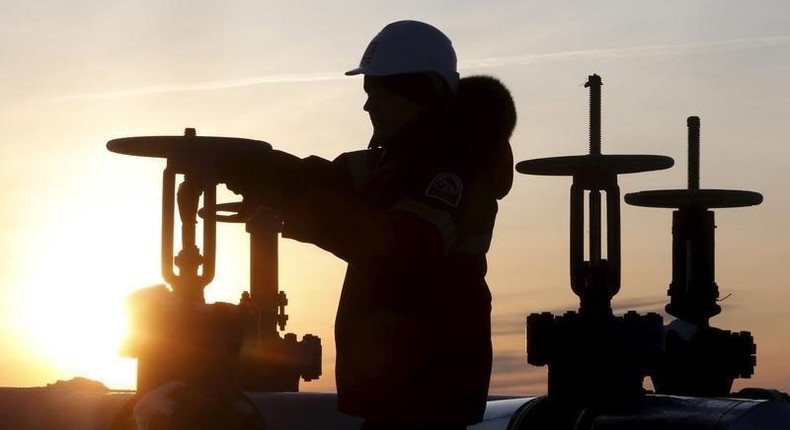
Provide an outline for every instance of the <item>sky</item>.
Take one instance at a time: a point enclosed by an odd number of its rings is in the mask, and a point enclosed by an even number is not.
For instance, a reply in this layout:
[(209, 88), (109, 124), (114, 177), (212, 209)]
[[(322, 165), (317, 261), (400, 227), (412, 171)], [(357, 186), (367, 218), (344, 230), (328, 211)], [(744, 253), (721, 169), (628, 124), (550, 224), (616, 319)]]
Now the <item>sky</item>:
[[(516, 160), (587, 154), (588, 92), (582, 85), (593, 72), (603, 77), (603, 154), (663, 154), (676, 160), (673, 169), (620, 176), (621, 193), (686, 187), (686, 117), (701, 117), (701, 187), (762, 192), (765, 201), (758, 207), (716, 210), (716, 277), (724, 310), (710, 324), (730, 331), (752, 331), (758, 348), (757, 368), (753, 379), (736, 382), (735, 388), (754, 386), (790, 390), (789, 343), (790, 319), (786, 263), (790, 258), (787, 125), (790, 102), (790, 4), (785, 0), (587, 1), (488, 1), (452, 0), (383, 2), (376, 0), (289, 2), (257, 0), (205, 1), (4, 1), (0, 19), (0, 203), (0, 386), (39, 386), (80, 375), (101, 381), (113, 388), (134, 388), (134, 362), (117, 354), (125, 330), (124, 297), (137, 289), (162, 283), (159, 263), (162, 159), (122, 156), (105, 150), (106, 141), (120, 137), (182, 134), (185, 127), (196, 127), (198, 135), (255, 138), (298, 156), (318, 155), (327, 158), (365, 147), (370, 135), (361, 78), (342, 75), (356, 65), (369, 40), (387, 23), (402, 19), (420, 19), (441, 28), (454, 42), (461, 76), (484, 74), (499, 78), (512, 92), (520, 119), (511, 141)], [(579, 307), (569, 285), (568, 232), (570, 178), (518, 175), (511, 193), (501, 203), (489, 261), (488, 279), (493, 295), (494, 393), (545, 393), (546, 368), (527, 366), (524, 350), (524, 318), (532, 312), (562, 312)], [(333, 324), (345, 263), (312, 245), (281, 241), (280, 281), (289, 298), (287, 332), (320, 335), (324, 348), (322, 378), (302, 385), (302, 390), (334, 390)], [(671, 271), (671, 210), (622, 206), (622, 287), (613, 301), (615, 311), (663, 312)], [(240, 225), (219, 225), (217, 275), (206, 289), (207, 300), (235, 302), (248, 284), (247, 237)], [(224, 190), (221, 201), (234, 199)]]

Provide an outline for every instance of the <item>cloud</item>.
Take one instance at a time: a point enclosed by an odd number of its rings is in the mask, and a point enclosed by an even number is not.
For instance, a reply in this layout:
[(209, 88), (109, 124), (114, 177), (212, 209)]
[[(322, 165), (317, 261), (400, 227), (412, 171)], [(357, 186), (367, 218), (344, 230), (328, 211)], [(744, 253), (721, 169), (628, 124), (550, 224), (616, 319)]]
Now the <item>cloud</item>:
[(786, 45), (790, 42), (790, 36), (770, 36), (766, 37), (747, 38), (692, 44), (661, 45), (637, 47), (579, 50), (564, 51), (548, 53), (497, 57), (461, 61), (458, 68), (465, 69), (492, 68), (514, 65), (527, 65), (551, 62), (607, 58), (617, 59), (643, 57), (672, 56), (688, 55), (711, 52), (758, 49)]
[(497, 393), (512, 392), (529, 393), (541, 392), (545, 390), (547, 367), (536, 367), (528, 364), (526, 360), (526, 356), (524, 352), (510, 352), (508, 353), (498, 353), (494, 358), (492, 372), (491, 393)]
[(522, 351), (518, 351), (516, 352), (512, 352), (500, 353), (495, 356), (493, 362), (494, 372), (506, 374), (515, 373), (520, 373), (525, 370), (535, 370), (538, 369), (528, 364), (526, 358), (526, 354)]
[(494, 316), (492, 319), (492, 336), (503, 336), (518, 335), (523, 336), (525, 332), (526, 315), (518, 314), (509, 314), (511, 315), (499, 316)]
[(188, 84), (166, 84), (147, 86), (115, 91), (67, 95), (48, 100), (52, 102), (83, 100), (95, 100), (118, 99), (167, 93), (231, 89), (266, 84), (326, 81), (340, 79), (345, 77), (342, 72), (336, 73), (292, 74), (263, 75), (246, 78), (200, 82)]
[[(531, 54), (464, 60), (459, 61), (459, 69), (497, 68), (513, 65), (526, 65), (562, 61), (570, 61), (597, 58), (623, 58), (688, 55), (707, 52), (756, 49), (786, 45), (790, 43), (790, 36), (768, 36), (763, 37), (736, 39), (695, 44), (664, 45), (622, 48), (597, 49), (564, 51), (538, 54)], [(119, 99), (168, 93), (231, 89), (266, 84), (327, 81), (341, 79), (345, 76), (340, 70), (336, 72), (280, 74), (255, 76), (246, 78), (179, 84), (160, 84), (113, 91), (67, 95), (48, 100), (50, 102), (85, 100)]]
[(616, 302), (613, 307), (613, 313), (616, 315), (620, 315), (632, 310), (639, 312), (643, 314), (649, 312), (664, 314), (664, 306), (668, 303), (669, 297), (663, 296), (652, 297), (632, 298), (621, 301), (615, 300)]

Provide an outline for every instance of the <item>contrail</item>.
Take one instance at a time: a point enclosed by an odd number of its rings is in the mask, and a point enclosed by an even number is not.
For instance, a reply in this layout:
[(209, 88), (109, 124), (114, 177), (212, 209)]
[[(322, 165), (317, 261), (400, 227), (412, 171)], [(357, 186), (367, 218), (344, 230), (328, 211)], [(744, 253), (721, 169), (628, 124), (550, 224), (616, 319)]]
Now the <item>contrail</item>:
[[(512, 65), (526, 65), (552, 62), (607, 58), (615, 59), (645, 57), (690, 55), (698, 53), (766, 48), (790, 44), (790, 36), (771, 36), (720, 41), (695, 44), (667, 45), (603, 49), (576, 50), (537, 54), (532, 54), (464, 60), (459, 61), (459, 70), (470, 69), (494, 68)], [(227, 89), (266, 84), (327, 81), (345, 78), (343, 73), (339, 71), (313, 74), (288, 74), (268, 75), (229, 80), (223, 80), (185, 84), (167, 84), (141, 87), (124, 90), (106, 92), (69, 95), (56, 98), (48, 101), (63, 101), (117, 99), (168, 93)]]
[(229, 89), (264, 84), (325, 81), (340, 79), (345, 77), (341, 71), (337, 73), (303, 74), (291, 74), (269, 75), (238, 79), (203, 82), (188, 84), (167, 84), (134, 88), (126, 90), (96, 93), (88, 93), (65, 96), (49, 100), (53, 101), (96, 100), (107, 99), (117, 99), (166, 93)]
[(693, 44), (665, 45), (623, 48), (577, 50), (556, 52), (540, 54), (532, 54), (513, 56), (495, 57), (462, 61), (458, 68), (465, 69), (492, 68), (513, 65), (526, 65), (550, 62), (608, 58), (615, 59), (645, 57), (691, 55), (699, 53), (755, 49), (785, 45), (790, 43), (790, 36), (772, 36), (764, 37), (739, 39)]

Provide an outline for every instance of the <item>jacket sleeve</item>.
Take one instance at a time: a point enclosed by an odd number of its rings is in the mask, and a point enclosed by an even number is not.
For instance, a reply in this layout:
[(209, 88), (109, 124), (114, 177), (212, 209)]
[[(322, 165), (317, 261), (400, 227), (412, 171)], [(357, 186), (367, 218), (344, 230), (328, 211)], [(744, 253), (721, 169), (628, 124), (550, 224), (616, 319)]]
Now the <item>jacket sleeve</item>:
[(432, 267), (437, 267), (448, 254), (469, 248), (471, 243), (478, 248), (476, 254), (484, 254), (488, 247), (492, 225), (483, 227), (483, 241), (478, 245), (474, 245), (480, 238), (465, 233), (471, 217), (464, 215), (473, 204), (474, 187), (466, 187), (461, 176), (450, 172), (441, 172), (417, 181), (391, 204), (378, 207), (368, 204), (352, 189), (322, 184), (302, 182), (294, 191), (290, 200), (283, 208), (284, 219), (283, 236), (317, 245), (353, 265), (373, 265), (407, 270), (424, 271)]
[(418, 268), (441, 258), (444, 245), (440, 232), (430, 223), (412, 214), (391, 208), (375, 209), (366, 205), (354, 194), (315, 184), (302, 184), (297, 192), (298, 197), (290, 199), (283, 211), (284, 223), (282, 233), (284, 237), (317, 245), (353, 265), (374, 265)]

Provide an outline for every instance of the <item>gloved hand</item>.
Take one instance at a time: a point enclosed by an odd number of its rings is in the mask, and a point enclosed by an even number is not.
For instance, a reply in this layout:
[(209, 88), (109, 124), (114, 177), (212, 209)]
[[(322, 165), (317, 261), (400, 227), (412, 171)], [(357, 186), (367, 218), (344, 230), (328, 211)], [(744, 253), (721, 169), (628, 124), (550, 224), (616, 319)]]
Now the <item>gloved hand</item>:
[(225, 154), (215, 161), (215, 173), (219, 182), (225, 183), (228, 189), (254, 202), (275, 208), (281, 205), (286, 196), (299, 178), (302, 163), (300, 158), (282, 151), (272, 150), (264, 153), (248, 154), (237, 153)]

